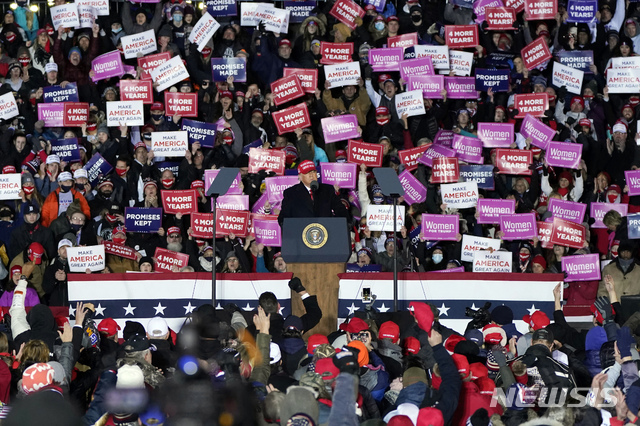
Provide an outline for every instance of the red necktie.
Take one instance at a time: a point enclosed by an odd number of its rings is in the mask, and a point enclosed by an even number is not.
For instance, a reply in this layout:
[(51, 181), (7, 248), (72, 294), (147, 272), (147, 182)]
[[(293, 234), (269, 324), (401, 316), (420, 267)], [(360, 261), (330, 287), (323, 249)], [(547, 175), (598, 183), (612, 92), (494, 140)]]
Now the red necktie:
[(312, 201), (314, 200), (313, 192), (311, 189), (309, 193)]

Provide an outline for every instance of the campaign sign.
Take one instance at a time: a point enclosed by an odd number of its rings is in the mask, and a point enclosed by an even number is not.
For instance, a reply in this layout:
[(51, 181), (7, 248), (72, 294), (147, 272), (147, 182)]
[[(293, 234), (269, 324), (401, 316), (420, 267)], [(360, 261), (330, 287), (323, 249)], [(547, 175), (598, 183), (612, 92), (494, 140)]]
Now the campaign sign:
[(304, 92), (299, 79), (296, 75), (290, 75), (290, 76), (282, 78), (271, 83), (271, 91), (273, 95), (273, 100), (276, 106), (286, 103), (302, 96), (306, 93)]
[(98, 12), (95, 8), (77, 3), (78, 8), (79, 20), (80, 24), (79, 28), (92, 28), (93, 25), (98, 16)]
[(366, 12), (357, 4), (350, 0), (337, 0), (330, 11), (329, 14), (343, 23), (353, 30), (357, 27), (357, 18), (363, 18)]
[(64, 102), (63, 105), (63, 125), (66, 127), (81, 127), (82, 125), (87, 123), (89, 116), (89, 103), (69, 102)]
[(369, 64), (371, 65), (374, 72), (393, 71), (399, 71), (399, 63), (404, 59), (404, 50), (401, 46), (396, 48), (386, 48), (370, 49), (368, 53)]
[(513, 215), (515, 212), (515, 200), (511, 199), (500, 199), (480, 198), (478, 201), (476, 210), (478, 213), (478, 217), (477, 222), (480, 224), (496, 224), (500, 223), (500, 217), (503, 215)]
[(595, 21), (595, 16), (598, 9), (598, 4), (597, 0), (569, 0), (567, 9), (568, 15), (567, 22), (578, 23), (591, 23)]
[(552, 222), (552, 233), (549, 243), (579, 249), (584, 247), (584, 240), (586, 232), (585, 227), (579, 224), (555, 217)]
[(479, 46), (478, 29), (477, 25), (445, 25), (445, 44), (450, 48), (457, 48), (474, 47)]
[[(205, 171), (204, 175), (205, 189), (205, 193), (206, 193), (220, 171), (219, 169), (213, 170), (209, 169)], [(234, 180), (230, 187), (226, 193), (226, 195), (237, 195), (242, 194), (242, 190), (240, 188), (240, 182), (241, 180), (239, 172), (237, 176)]]
[(482, 141), (484, 148), (507, 148), (514, 142), (514, 123), (508, 123), (478, 122), (478, 138)]
[(512, 53), (502, 52), (494, 52), (487, 55), (486, 60), (486, 65), (489, 66), (501, 68), (510, 68), (512, 62), (514, 58), (515, 60), (516, 55)]
[(500, 215), (500, 228), (503, 233), (503, 240), (526, 240), (536, 238), (538, 233), (537, 230), (535, 213), (530, 213), (516, 214)]
[(150, 30), (135, 34), (121, 37), (122, 46), (124, 53), (125, 59), (137, 58), (139, 56), (143, 56), (156, 51), (157, 49), (157, 43), (154, 30), (150, 28)]
[(296, 75), (300, 81), (302, 88), (305, 93), (314, 93), (318, 85), (318, 69), (288, 68), (283, 68), (283, 77), (287, 77), (292, 75)]
[(453, 140), (452, 148), (456, 150), (458, 159), (467, 163), (482, 164), (483, 160), (482, 152), (483, 144), (481, 140), (477, 138), (459, 135), (460, 134), (455, 134)]
[(107, 126), (112, 127), (116, 127), (121, 125), (134, 126), (144, 126), (144, 113), (142, 101), (107, 101)]
[(461, 183), (441, 184), (441, 190), (442, 202), (447, 205), (447, 207), (460, 209), (476, 207), (478, 199), (478, 187), (476, 182), (463, 182)]
[(188, 214), (198, 212), (198, 205), (197, 207), (198, 200), (197, 191), (193, 188), (188, 190), (161, 190), (161, 197), (162, 199), (164, 212), (168, 214), (173, 214), (177, 213)]
[(50, 7), (51, 19), (55, 30), (57, 31), (59, 27), (68, 28), (75, 28), (80, 26), (79, 16), (77, 6), (75, 3), (69, 3), (58, 6)]
[(479, 189), (483, 189), (494, 190), (495, 184), (493, 174), (493, 165), (461, 165), (459, 173), (461, 178), (466, 182), (473, 181), (477, 183)]
[(476, 90), (486, 92), (490, 87), (495, 92), (508, 92), (510, 89), (509, 83), (510, 79), (510, 70), (506, 69), (475, 69), (475, 82)]
[(277, 128), (279, 134), (281, 135), (290, 132), (292, 132), (296, 129), (309, 127), (311, 126), (311, 122), (308, 109), (306, 103), (302, 103), (282, 110), (273, 112), (272, 116)]
[(488, 24), (488, 30), (497, 31), (514, 30), (513, 23), (516, 22), (516, 12), (514, 8), (510, 7), (487, 7), (485, 10), (485, 19)]
[(552, 84), (558, 87), (566, 86), (568, 92), (580, 95), (581, 93), (581, 89), (584, 76), (584, 72), (561, 64), (554, 61), (552, 77)]
[(418, 164), (418, 160), (429, 147), (430, 145), (426, 144), (420, 146), (404, 150), (398, 151), (399, 158), (401, 163), (405, 166), (405, 170), (412, 171), (417, 169)]
[(265, 245), (267, 247), (282, 247), (282, 242), (281, 229), (277, 220), (272, 220), (256, 219), (252, 221), (255, 234), (256, 243)]
[(220, 237), (232, 234), (241, 237), (245, 237), (248, 235), (250, 216), (250, 211), (239, 211), (220, 209), (216, 209), (216, 223), (217, 221), (216, 237)]
[(430, 181), (432, 184), (445, 183), (451, 183), (458, 182), (459, 178), (459, 166), (458, 159), (454, 157), (438, 157), (432, 159), (432, 172)]
[(460, 219), (458, 215), (434, 214), (429, 214), (423, 213), (422, 218), (421, 227), (424, 240), (439, 241), (456, 241), (459, 233), (459, 221)]
[(106, 175), (114, 169), (99, 153), (95, 153), (83, 168), (87, 171), (89, 181), (92, 187), (95, 187), (98, 181), (101, 176)]
[[(47, 104), (41, 103), (38, 106), (38, 120), (44, 121), (44, 125), (47, 127), (64, 127), (64, 103), (59, 103), (55, 104), (51, 103)], [(12, 92), (2, 96), (4, 96), (13, 98)], [(4, 104), (0, 98), (0, 112)], [(17, 110), (17, 104), (16, 106), (16, 112)]]
[(154, 268), (157, 271), (174, 272), (175, 267), (179, 270), (187, 266), (188, 266), (189, 256), (188, 254), (181, 253), (157, 247), (154, 254), (155, 263)]
[(515, 118), (524, 118), (528, 113), (535, 117), (540, 117), (544, 116), (544, 113), (549, 107), (548, 93), (528, 93), (526, 94), (515, 94), (515, 108), (519, 111)]
[(0, 200), (13, 200), (21, 198), (19, 194), (22, 188), (21, 181), (21, 173), (10, 173), (8, 174), (0, 174)]
[(515, 9), (516, 13), (521, 13), (524, 9), (525, 6), (524, 3), (525, 0), (505, 0), (505, 5), (506, 7), (510, 7)]
[[(141, 75), (141, 79), (146, 80), (153, 80), (149, 72), (160, 65), (171, 59), (171, 54), (168, 52), (163, 52), (136, 59), (139, 67), (143, 68), (143, 71)], [(214, 60), (212, 57), (212, 61)]]
[(120, 52), (116, 50), (96, 57), (92, 62), (92, 70), (95, 74), (92, 78), (93, 82), (113, 77), (120, 77), (125, 73)]
[(473, 6), (474, 12), (476, 16), (475, 23), (480, 24), (486, 20), (486, 15), (488, 7), (489, 8), (501, 7), (505, 5), (502, 0), (475, 0)]
[(640, 57), (636, 56), (629, 57), (617, 57), (611, 58), (611, 63), (613, 68), (640, 68)]
[(287, 33), (289, 24), (289, 11), (275, 7), (271, 4), (265, 3), (259, 3), (255, 11), (255, 18), (264, 24), (265, 30), (280, 33)]
[(396, 36), (388, 37), (387, 40), (387, 46), (392, 48), (397, 47), (401, 47), (404, 49), (418, 44), (418, 40), (417, 31), (412, 33), (404, 34)]
[(449, 77), (445, 76), (445, 88), (447, 91), (447, 98), (452, 99), (478, 99), (478, 93), (475, 87), (475, 77)]
[(525, 66), (528, 70), (532, 70), (552, 58), (552, 56), (544, 38), (541, 36), (523, 48), (521, 52), (523, 61)]
[(496, 251), (492, 252), (484, 250), (474, 252), (473, 259), (473, 272), (476, 273), (484, 272), (499, 273), (508, 273), (512, 272), (512, 253), (508, 251)]
[(117, 244), (107, 240), (104, 240), (102, 243), (105, 249), (105, 253), (128, 259), (135, 260), (137, 261), (136, 251), (128, 246)]
[(80, 158), (79, 147), (77, 142), (77, 138), (69, 138), (67, 139), (51, 140), (51, 153), (59, 156), (61, 161), (64, 161), (69, 163), (74, 162), (79, 162)]
[(211, 239), (213, 235), (213, 213), (192, 213), (190, 216), (191, 224), (190, 222), (191, 232), (191, 236), (195, 238), (207, 239)]
[(182, 119), (182, 130), (187, 132), (189, 145), (196, 142), (200, 143), (201, 147), (213, 148), (216, 136), (216, 125), (187, 119)]
[(552, 233), (553, 223), (551, 222), (545, 222), (537, 221), (538, 235), (538, 239), (540, 243), (542, 248), (547, 249), (552, 249), (553, 245), (550, 241)]
[(381, 167), (383, 158), (383, 145), (364, 142), (358, 142), (354, 140), (349, 140), (347, 150), (348, 158), (348, 162), (358, 164), (364, 164), (370, 167)]
[(591, 225), (591, 228), (606, 228), (602, 220), (607, 213), (612, 210), (616, 211), (623, 217), (627, 216), (628, 212), (628, 204), (602, 203), (594, 202), (590, 204), (590, 214), (591, 218), (595, 219), (595, 223)]
[(265, 170), (267, 172), (272, 171), (277, 175), (281, 176), (284, 175), (285, 161), (286, 154), (283, 150), (252, 148), (249, 152), (249, 158), (248, 173), (257, 173), (261, 170)]
[[(265, 3), (242, 2), (240, 21), (240, 26), (256, 26), (260, 23), (261, 19), (256, 17), (256, 11), (260, 5), (265, 5)], [(274, 6), (271, 4), (266, 4), (266, 6)]]
[(448, 273), (465, 272), (465, 270), (464, 266), (460, 266), (458, 267), (440, 270), (432, 271), (430, 272), (439, 273)]
[(58, 85), (48, 86), (43, 88), (43, 99), (45, 103), (72, 102), (79, 102), (79, 99), (77, 85), (76, 83), (67, 83), (64, 88)]
[[(154, 164), (158, 169), (161, 173), (166, 170), (168, 170), (172, 171), (172, 172), (176, 178), (178, 178), (179, 172), (179, 168), (180, 162), (178, 161), (163, 161)], [(206, 175), (206, 170), (205, 173)]]
[(455, 134), (452, 130), (438, 130), (434, 139), (434, 144), (441, 145), (450, 148), (452, 147), (453, 141)]
[(422, 91), (423, 98), (442, 99), (442, 90), (445, 88), (444, 83), (444, 76), (440, 75), (423, 75), (421, 76), (409, 76), (406, 90), (409, 91), (418, 90)]
[[(478, 237), (467, 234), (463, 234), (462, 243), (461, 258), (460, 260), (464, 262), (473, 262), (474, 253), (480, 251), (492, 248), (494, 252), (500, 249), (501, 243), (500, 239), (494, 239), (482, 237)], [(511, 256), (510, 251), (508, 256)]]
[(631, 214), (627, 216), (628, 234), (628, 239), (640, 239), (640, 213), (635, 214)]
[(529, 114), (526, 114), (520, 128), (520, 133), (526, 138), (531, 138), (531, 144), (546, 151), (549, 145), (555, 136), (556, 134), (555, 130), (540, 121)]
[(152, 82), (147, 80), (120, 80), (120, 95), (122, 101), (141, 101), (145, 104), (153, 104), (153, 92)]
[(433, 65), (435, 69), (449, 69), (449, 46), (415, 45), (415, 46), (405, 49), (405, 59), (409, 59), (427, 57), (431, 57)]
[(81, 6), (88, 7), (95, 9), (97, 16), (108, 16), (110, 12), (109, 8), (109, 4), (108, 0), (75, 0), (78, 7), (80, 11)]
[(532, 21), (537, 20), (541, 20), (554, 19), (555, 15), (558, 10), (558, 4), (557, 0), (525, 0), (525, 11), (527, 14), (527, 20)]
[(625, 173), (625, 181), (629, 188), (628, 195), (633, 196), (640, 195), (640, 170), (627, 170), (623, 173)]
[(331, 43), (322, 41), (321, 44), (321, 56), (320, 63), (322, 64), (329, 65), (350, 62), (353, 60), (352, 56), (354, 52), (354, 42), (342, 43)]
[(317, 4), (315, 0), (311, 1), (284, 1), (284, 9), (290, 12), (290, 23), (296, 24), (297, 23), (302, 23), (305, 19), (311, 15), (311, 11), (315, 8)]
[(546, 157), (547, 164), (551, 166), (568, 168), (573, 169), (578, 169), (579, 167), (582, 156), (582, 144), (578, 143), (570, 143), (551, 141), (546, 152)]
[(189, 78), (189, 74), (180, 56), (176, 56), (152, 69), (149, 72), (156, 86), (156, 90), (160, 92), (181, 81)]
[(283, 195), (284, 191), (290, 187), (299, 183), (298, 176), (277, 176), (273, 177), (269, 177), (265, 179), (266, 187), (266, 192), (268, 201), (272, 204), (280, 202), (283, 200)]
[(594, 254), (586, 254), (571, 256), (564, 256), (561, 260), (561, 269), (566, 273), (565, 282), (582, 281), (599, 281), (601, 278), (600, 261), (598, 253)]
[(151, 150), (158, 156), (169, 157), (183, 157), (188, 149), (188, 136), (186, 131), (163, 131), (161, 132), (152, 132)]
[[(394, 228), (393, 219), (393, 205), (381, 205), (371, 204), (367, 207), (366, 214), (367, 219), (366, 221), (367, 225), (371, 231), (393, 232)], [(396, 208), (396, 230), (400, 230), (404, 225), (405, 211), (405, 206), (399, 205)]]
[(374, 6), (377, 12), (382, 13), (385, 9), (386, 4), (386, 0), (364, 0), (364, 3), (370, 5)]
[(399, 69), (401, 78), (408, 82), (410, 76), (415, 76), (434, 75), (434, 70), (431, 58), (429, 57), (422, 58), (406, 60), (402, 60), (399, 64)]
[(557, 198), (550, 198), (548, 201), (548, 211), (552, 212), (552, 217), (556, 217), (579, 224), (583, 222), (586, 209), (586, 204), (582, 203), (559, 199)]
[(528, 150), (508, 149), (497, 149), (496, 161), (500, 174), (523, 175), (532, 175), (532, 170), (528, 168), (533, 163), (532, 158), (533, 160), (532, 152)]
[(405, 112), (409, 117), (411, 116), (422, 115), (426, 113), (424, 105), (422, 90), (414, 90), (406, 92), (395, 94), (395, 103), (397, 114), (400, 119)]
[(398, 177), (403, 188), (405, 193), (404, 198), (409, 205), (426, 201), (427, 189), (421, 182), (408, 171), (405, 170), (399, 174)]
[(360, 137), (360, 133), (358, 131), (358, 125), (357, 116), (353, 114), (346, 114), (337, 116), (322, 118), (321, 121), (321, 125), (324, 136), (325, 143), (331, 143)]
[(16, 100), (12, 92), (10, 92), (0, 96), (0, 119), (7, 120), (20, 114), (19, 112)]
[(233, 77), (235, 82), (246, 82), (246, 60), (243, 58), (211, 58), (211, 65), (213, 77), (213, 81), (226, 81), (229, 76)]
[(433, 167), (433, 159), (441, 157), (456, 157), (457, 152), (454, 150), (442, 145), (436, 144), (432, 144), (417, 161), (421, 164), (423, 164), (429, 167)]
[(456, 76), (470, 76), (471, 70), (473, 63), (473, 53), (464, 51), (450, 50), (450, 68)]
[[(249, 210), (249, 195), (223, 195), (216, 198), (216, 208), (224, 209), (229, 210)], [(213, 208), (213, 199), (212, 197), (211, 202), (212, 210)]]
[(575, 51), (564, 51), (556, 53), (557, 60), (563, 65), (582, 71), (586, 73), (591, 73), (589, 66), (590, 64), (594, 63), (593, 51), (589, 50), (577, 50)]
[(164, 100), (165, 110), (165, 115), (169, 116), (194, 117), (198, 116), (198, 93), (183, 93), (177, 92), (175, 93), (165, 92)]
[(613, 94), (622, 93), (624, 94), (629, 93), (637, 94), (640, 90), (640, 69), (632, 68), (634, 69), (626, 68), (610, 68), (606, 71), (607, 79), (607, 85), (609, 89), (609, 93), (615, 93)]
[(215, 17), (236, 16), (238, 15), (237, 6), (237, 2), (234, 0), (206, 0), (205, 4), (207, 12), (211, 15)]
[(162, 226), (162, 208), (147, 208), (125, 207), (125, 225), (127, 232), (146, 233), (156, 233)]
[(320, 175), (322, 183), (333, 185), (338, 185), (339, 188), (343, 188), (352, 189), (356, 188), (357, 180), (357, 165), (353, 163), (330, 163), (322, 162), (320, 165)]
[(197, 47), (197, 50), (201, 52), (211, 38), (221, 25), (207, 12), (205, 12), (193, 28), (188, 38), (190, 42), (194, 43)]
[(105, 270), (105, 250), (103, 245), (93, 245), (95, 246), (71, 247), (67, 247), (67, 258), (70, 272), (80, 272), (84, 273), (88, 269), (93, 272)]

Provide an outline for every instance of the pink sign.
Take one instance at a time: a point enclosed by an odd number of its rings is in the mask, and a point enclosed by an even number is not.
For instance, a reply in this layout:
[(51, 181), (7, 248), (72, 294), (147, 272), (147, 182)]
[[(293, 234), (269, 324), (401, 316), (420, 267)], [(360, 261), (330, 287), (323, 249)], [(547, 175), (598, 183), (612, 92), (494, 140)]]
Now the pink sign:
[(482, 150), (483, 146), (482, 141), (477, 138), (469, 137), (456, 134), (455, 133), (452, 146), (458, 154), (457, 156), (459, 160), (474, 164), (483, 164)]
[(553, 139), (556, 133), (554, 129), (546, 125), (528, 113), (524, 118), (519, 132), (526, 138), (532, 138), (531, 144), (544, 150), (547, 150), (548, 145)]
[(412, 175), (409, 171), (405, 170), (398, 176), (401, 183), (405, 191), (404, 199), (410, 204), (419, 203), (426, 201), (427, 189), (419, 180)]
[(277, 220), (268, 220), (256, 219), (253, 221), (253, 225), (256, 241), (259, 245), (261, 243), (268, 247), (279, 247), (282, 245), (281, 230), (280, 226)]
[[(206, 193), (219, 172), (219, 170), (208, 170), (210, 169), (204, 171), (205, 194)], [(239, 185), (241, 180), (239, 172), (237, 176), (233, 182), (226, 194), (227, 195), (231, 195), (242, 194), (242, 191)]]
[(510, 215), (515, 213), (515, 200), (494, 199), (484, 198), (478, 198), (477, 211), (479, 215), (478, 220), (478, 224), (496, 224), (500, 222), (500, 215)]
[(478, 99), (478, 91), (475, 90), (475, 77), (445, 77), (445, 87), (447, 91), (447, 97), (450, 99)]
[(444, 76), (440, 75), (424, 75), (420, 76), (408, 76), (407, 91), (418, 90), (422, 90), (424, 98), (442, 99), (443, 97), (441, 92), (445, 88), (444, 83)]
[(283, 192), (288, 188), (298, 183), (299, 181), (297, 174), (296, 176), (282, 176), (270, 177), (265, 179), (266, 185), (266, 190), (268, 201), (273, 204), (284, 199)]
[(404, 60), (399, 63), (400, 71), (401, 78), (407, 81), (410, 76), (417, 76), (432, 75), (434, 74), (434, 70), (431, 57), (427, 56), (427, 57), (420, 58), (407, 60)]
[(421, 228), (424, 240), (435, 241), (457, 241), (457, 236), (459, 232), (459, 215), (422, 214)]
[(453, 141), (455, 134), (453, 131), (449, 130), (438, 130), (434, 139), (434, 144), (441, 145), (450, 148), (452, 147)]
[(514, 123), (500, 123), (478, 122), (478, 138), (482, 141), (484, 148), (509, 148), (514, 140)]
[(640, 170), (625, 170), (625, 177), (626, 183), (629, 188), (628, 196), (633, 196), (640, 195)]
[(113, 77), (120, 77), (125, 73), (120, 52), (116, 50), (96, 57), (92, 62), (92, 70), (95, 74), (92, 78), (93, 82)]
[(551, 166), (562, 167), (573, 169), (578, 169), (582, 155), (582, 144), (578, 143), (568, 143), (551, 141), (548, 146), (546, 153), (546, 158), (547, 164)]
[(550, 198), (548, 202), (548, 210), (552, 213), (553, 217), (556, 217), (576, 223), (582, 223), (584, 219), (584, 215), (586, 211), (586, 204), (554, 198)]
[(601, 278), (600, 259), (598, 254), (582, 254), (584, 255), (568, 256), (562, 257), (561, 266), (562, 270), (566, 273), (565, 281), (569, 282), (576, 281), (599, 281)]
[(611, 210), (616, 210), (623, 217), (627, 216), (628, 212), (628, 204), (597, 203), (591, 203), (590, 212), (590, 216), (595, 219), (595, 223), (590, 227), (595, 228), (606, 228), (602, 221), (603, 217)]
[(503, 238), (505, 240), (523, 240), (537, 238), (538, 233), (537, 230), (535, 213), (526, 213), (522, 214), (516, 214), (500, 215), (500, 230), (504, 233)]
[(46, 127), (64, 127), (64, 103), (38, 103), (38, 120), (44, 121)]
[[(217, 198), (216, 207), (227, 210), (249, 210), (249, 195), (224, 195)], [(213, 205), (213, 197), (211, 200), (212, 207)]]
[(370, 49), (368, 53), (369, 63), (371, 65), (374, 72), (389, 71), (398, 71), (399, 64), (404, 58), (404, 48), (400, 47), (396, 47), (394, 48), (386, 48)]
[(333, 185), (337, 185), (341, 188), (352, 189), (356, 188), (357, 178), (357, 165), (353, 163), (324, 163), (320, 163), (320, 172), (322, 183)]
[(430, 272), (441, 273), (448, 273), (461, 272), (465, 272), (465, 270), (463, 266), (459, 266), (459, 267), (452, 268), (440, 270), (432, 271)]
[(500, 7), (504, 6), (502, 0), (479, 0), (474, 2), (474, 13), (476, 14), (476, 18), (475, 22), (479, 24), (485, 21), (486, 12), (486, 8)]
[(418, 160), (419, 163), (432, 167), (433, 161), (434, 158), (443, 157), (456, 157), (456, 151), (441, 145), (434, 144), (429, 148), (424, 153)]
[(357, 116), (353, 114), (346, 114), (333, 117), (321, 118), (321, 124), (324, 137), (325, 143), (331, 143), (351, 139), (356, 139), (360, 137)]

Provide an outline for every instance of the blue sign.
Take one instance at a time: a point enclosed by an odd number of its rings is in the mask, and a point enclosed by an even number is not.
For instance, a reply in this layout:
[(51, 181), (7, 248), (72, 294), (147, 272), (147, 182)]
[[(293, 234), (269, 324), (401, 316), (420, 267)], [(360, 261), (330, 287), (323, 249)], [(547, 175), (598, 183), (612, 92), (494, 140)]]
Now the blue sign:
[(114, 169), (99, 153), (95, 153), (92, 157), (83, 168), (87, 171), (88, 175), (88, 179), (92, 187), (95, 187), (100, 177), (106, 175)]
[(452, 2), (453, 4), (462, 8), (473, 9), (473, 0), (453, 0)]
[(233, 76), (236, 82), (246, 82), (246, 61), (242, 58), (211, 58), (212, 73), (214, 81), (226, 81), (229, 76)]
[(75, 102), (79, 102), (79, 99), (77, 85), (76, 83), (67, 83), (63, 89), (60, 85), (49, 86), (43, 88), (43, 98), (45, 103)]
[(177, 180), (178, 176), (178, 172), (180, 164), (180, 162), (176, 162), (164, 161), (165, 162), (156, 163), (155, 165), (159, 170), (162, 174), (165, 170), (171, 170), (176, 178)]
[(375, 6), (377, 12), (383, 12), (385, 8), (386, 2), (386, 0), (365, 0), (365, 4), (369, 4)]
[(243, 147), (242, 153), (245, 154), (249, 154), (250, 149), (253, 148), (260, 148), (263, 146), (264, 142), (260, 139), (257, 140)]
[(515, 57), (515, 54), (497, 52), (495, 53), (491, 53), (487, 56), (486, 63), (488, 66), (499, 67), (503, 67), (512, 68), (513, 64), (513, 60)]
[(209, 14), (215, 17), (233, 16), (237, 16), (237, 5), (236, 0), (208, 0), (205, 2), (207, 10)]
[(628, 237), (630, 239), (640, 239), (640, 212), (635, 214), (631, 214), (627, 215)]
[(148, 233), (156, 233), (162, 226), (162, 215), (163, 211), (162, 208), (145, 208), (125, 207), (125, 225), (127, 232)]
[(69, 163), (78, 162), (80, 161), (80, 154), (78, 145), (77, 138), (70, 138), (68, 139), (52, 140), (51, 143), (52, 151), (51, 149), (51, 154), (55, 154), (59, 156), (61, 160)]
[(510, 70), (506, 69), (476, 69), (475, 76), (475, 86), (476, 90), (486, 92), (490, 87), (495, 92), (508, 92), (509, 90)]
[(201, 147), (212, 148), (214, 147), (216, 135), (216, 124), (207, 123), (186, 119), (182, 119), (182, 130), (188, 132), (188, 141), (191, 145), (195, 142), (200, 142)]
[(381, 265), (375, 264), (373, 264), (365, 265), (361, 267), (356, 263), (347, 263), (346, 268), (346, 272), (381, 272)]
[(478, 183), (478, 188), (483, 189), (493, 190), (495, 185), (493, 171), (494, 165), (460, 165), (459, 175), (466, 181), (474, 181)]
[(557, 53), (557, 58), (561, 64), (566, 66), (580, 70), (587, 73), (592, 73), (588, 66), (595, 62), (594, 61), (593, 51), (589, 50), (582, 51), (564, 51)]
[[(290, 11), (290, 23), (302, 23), (305, 19), (311, 15), (311, 11), (317, 6), (316, 1), (284, 1), (284, 9)], [(382, 0), (382, 1), (384, 5), (384, 0)]]
[(598, 9), (598, 4), (597, 0), (569, 0), (567, 9), (568, 15), (567, 22), (578, 23), (590, 23), (594, 22), (596, 13)]

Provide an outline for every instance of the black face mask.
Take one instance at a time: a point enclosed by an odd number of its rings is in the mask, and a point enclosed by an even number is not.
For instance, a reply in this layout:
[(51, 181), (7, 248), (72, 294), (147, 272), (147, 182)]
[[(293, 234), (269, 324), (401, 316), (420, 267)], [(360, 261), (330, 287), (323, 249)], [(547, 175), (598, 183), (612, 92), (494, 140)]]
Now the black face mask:
[(82, 224), (70, 224), (73, 231), (76, 233), (82, 228)]
[(6, 218), (11, 216), (11, 211), (7, 210), (3, 210), (1, 211), (0, 212), (0, 217)]
[(82, 184), (76, 184), (76, 190), (84, 194), (85, 190), (85, 186)]
[(161, 114), (151, 114), (151, 118), (156, 121), (160, 121), (163, 117), (165, 115)]
[(103, 198), (108, 199), (112, 194), (112, 192), (101, 192), (100, 194)]
[(70, 191), (72, 189), (73, 185), (60, 185), (61, 192), (66, 193)]
[(420, 15), (411, 15), (411, 18), (414, 23), (420, 22), (422, 20), (422, 16)]

